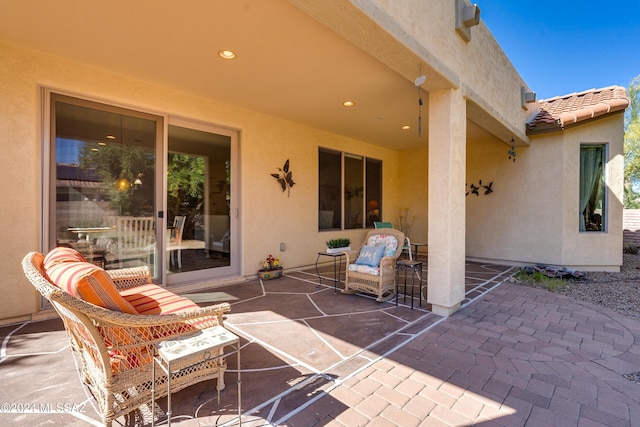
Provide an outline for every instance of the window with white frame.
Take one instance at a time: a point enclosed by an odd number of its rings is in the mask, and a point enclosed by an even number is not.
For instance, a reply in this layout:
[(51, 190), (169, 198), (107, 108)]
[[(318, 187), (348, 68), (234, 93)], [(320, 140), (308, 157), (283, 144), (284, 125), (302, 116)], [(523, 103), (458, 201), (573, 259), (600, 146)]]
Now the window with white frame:
[(367, 158), (363, 156), (319, 148), (319, 201), (318, 224), (319, 230), (373, 228), (373, 222), (380, 220), (382, 178), (382, 161), (375, 159)]
[(606, 144), (582, 144), (580, 147), (580, 172), (579, 195), (579, 231), (583, 232), (606, 231), (606, 187), (605, 183), (606, 159)]

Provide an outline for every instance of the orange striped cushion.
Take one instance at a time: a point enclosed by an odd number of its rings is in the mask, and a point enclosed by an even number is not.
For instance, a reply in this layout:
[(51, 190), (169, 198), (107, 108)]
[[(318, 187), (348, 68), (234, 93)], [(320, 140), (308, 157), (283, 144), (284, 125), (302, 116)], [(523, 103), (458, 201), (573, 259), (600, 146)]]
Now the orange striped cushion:
[(199, 306), (187, 298), (179, 296), (155, 284), (146, 284), (121, 291), (121, 295), (128, 303), (132, 305), (139, 314), (150, 315), (167, 314), (196, 309), (200, 308)]
[(101, 268), (93, 264), (86, 262), (79, 262), (59, 261), (48, 266), (45, 257), (45, 267), (48, 277), (59, 287), (75, 297), (79, 298), (98, 306), (112, 310), (132, 314), (137, 314), (136, 310), (125, 299), (121, 297), (109, 275)]
[(67, 247), (56, 247), (47, 254), (44, 259), (44, 264), (45, 270), (52, 266), (58, 263), (63, 262), (87, 262), (83, 255), (74, 249)]

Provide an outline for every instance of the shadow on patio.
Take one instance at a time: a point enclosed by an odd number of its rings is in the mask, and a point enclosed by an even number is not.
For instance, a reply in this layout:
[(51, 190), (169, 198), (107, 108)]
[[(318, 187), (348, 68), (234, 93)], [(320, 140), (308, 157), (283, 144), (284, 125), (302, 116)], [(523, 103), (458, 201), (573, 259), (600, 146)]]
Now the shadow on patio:
[[(428, 305), (419, 306), (417, 299), (412, 310), (409, 298), (380, 303), (363, 295), (345, 295), (333, 292), (333, 267), (326, 265), (319, 270), (324, 278), (320, 286), (315, 270), (293, 272), (273, 281), (256, 280), (186, 295), (201, 305), (229, 302), (232, 308), (225, 321), (225, 326), (241, 337), (242, 425), (293, 425), (288, 421), (312, 405), (331, 407), (333, 412), (345, 412), (349, 407), (328, 394), (333, 389), (410, 342), (443, 318), (430, 313)], [(74, 425), (101, 424), (85, 388), (81, 385), (72, 356), (67, 348), (67, 337), (60, 319), (27, 323), (0, 328), (3, 344), (0, 355), (0, 377), (3, 384), (0, 401), (18, 413), (0, 414), (1, 425)], [(222, 393), (219, 408), (214, 383), (201, 383), (172, 394), (172, 420), (175, 425), (237, 425), (237, 361), (233, 355), (227, 359), (226, 389)], [(468, 263), (466, 269), (466, 304), (508, 278), (513, 271), (510, 267)], [(136, 419), (118, 419), (113, 425), (150, 424), (149, 408), (142, 408)], [(166, 399), (159, 399), (156, 411), (162, 421), (166, 420)]]

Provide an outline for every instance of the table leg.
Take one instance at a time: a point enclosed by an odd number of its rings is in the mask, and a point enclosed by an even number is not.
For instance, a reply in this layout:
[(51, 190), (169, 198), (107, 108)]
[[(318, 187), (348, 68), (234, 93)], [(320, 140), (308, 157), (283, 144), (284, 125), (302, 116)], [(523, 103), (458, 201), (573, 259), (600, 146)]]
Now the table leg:
[(317, 257), (315, 266), (316, 270), (316, 273), (318, 277), (319, 281), (319, 282), (316, 287), (317, 289), (321, 287), (322, 282), (321, 281), (321, 276), (319, 272), (318, 265), (319, 260), (320, 258), (320, 254), (318, 254)]
[[(334, 294), (337, 293), (337, 284), (340, 280), (341, 274), (341, 262), (342, 256), (338, 256), (340, 257), (334, 257)], [(336, 261), (337, 263), (337, 270), (336, 269)], [(337, 274), (336, 276), (336, 270)]]
[(403, 303), (406, 303), (407, 289), (407, 270), (405, 267), (404, 272), (404, 288)]
[(338, 280), (336, 277), (336, 262), (338, 259), (338, 257), (334, 257), (333, 260), (333, 292), (334, 294), (338, 292)]
[(151, 415), (152, 419), (151, 423), (152, 427), (155, 427), (155, 388), (156, 386), (155, 363), (156, 365), (155, 354), (152, 363), (152, 379), (151, 400)]
[(242, 424), (241, 415), (242, 417), (241, 402), (241, 375), (240, 352), (240, 341), (238, 341), (237, 346), (237, 376), (238, 398), (238, 412), (239, 426), (243, 425)]
[(411, 300), (411, 308), (413, 311), (414, 305), (414, 295), (415, 281), (415, 277), (416, 271), (414, 266), (412, 269), (412, 286), (411, 291), (412, 289)]

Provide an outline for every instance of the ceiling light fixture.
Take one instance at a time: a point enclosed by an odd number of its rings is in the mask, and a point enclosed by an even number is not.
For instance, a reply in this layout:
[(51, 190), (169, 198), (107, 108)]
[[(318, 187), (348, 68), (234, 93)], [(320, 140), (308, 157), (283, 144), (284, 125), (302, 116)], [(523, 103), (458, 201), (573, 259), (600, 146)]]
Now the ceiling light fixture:
[(403, 130), (407, 130), (411, 129), (411, 126), (409, 125), (404, 125), (400, 128)]
[(117, 138), (113, 135), (107, 135), (106, 138), (110, 140), (114, 140)]
[(342, 105), (346, 107), (351, 107), (355, 105), (355, 102), (351, 101), (344, 101)]
[(218, 53), (218, 54), (221, 58), (231, 60), (229, 59), (233, 59), (237, 56), (236, 55), (233, 51), (229, 50), (220, 50)]

